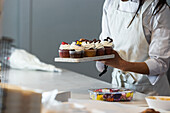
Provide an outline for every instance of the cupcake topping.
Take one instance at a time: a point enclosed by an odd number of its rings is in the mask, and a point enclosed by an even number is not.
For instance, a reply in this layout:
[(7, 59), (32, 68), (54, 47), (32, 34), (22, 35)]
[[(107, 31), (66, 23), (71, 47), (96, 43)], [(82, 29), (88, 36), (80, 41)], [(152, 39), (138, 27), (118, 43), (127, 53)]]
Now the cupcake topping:
[(95, 43), (98, 41), (95, 39), (92, 41)]
[(80, 39), (79, 41), (84, 42), (82, 41), (87, 41), (87, 39), (82, 39), (84, 38)]
[(82, 46), (83, 46), (85, 50), (95, 49), (95, 45), (93, 41), (91, 41), (93, 42), (89, 41), (84, 42), (86, 41), (82, 42)]
[(64, 42), (62, 42), (62, 45), (68, 45), (68, 43)]
[(100, 44), (101, 40), (98, 40), (95, 44), (95, 48), (98, 49), (104, 48), (104, 46), (102, 44), (101, 42)]
[(59, 49), (64, 50), (62, 49), (66, 50), (69, 50), (70, 49), (70, 45), (67, 43), (66, 42), (62, 42), (62, 43), (59, 48)]
[(104, 45), (103, 46), (109, 47), (113, 47), (114, 46), (113, 43), (113, 39), (109, 38), (111, 37), (106, 37), (108, 38), (103, 40), (105, 41), (100, 42)]
[(109, 38), (111, 37), (106, 37), (108, 38), (104, 39), (104, 41), (109, 41), (110, 43), (113, 42), (113, 39)]
[(80, 41), (76, 41), (76, 45), (79, 46), (81, 46), (82, 42)]
[(75, 41), (77, 42), (72, 42), (71, 47), (70, 45), (70, 50), (80, 51), (84, 50), (84, 46), (83, 48), (82, 46), (79, 42)]

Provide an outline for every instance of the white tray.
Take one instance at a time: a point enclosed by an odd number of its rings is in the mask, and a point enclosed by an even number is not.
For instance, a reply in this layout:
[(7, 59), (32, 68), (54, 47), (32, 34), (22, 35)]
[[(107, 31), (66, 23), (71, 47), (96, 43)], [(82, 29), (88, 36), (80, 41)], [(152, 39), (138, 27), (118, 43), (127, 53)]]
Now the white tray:
[(90, 57), (76, 58), (61, 58), (59, 57), (54, 59), (55, 62), (73, 62), (77, 63), (82, 62), (87, 62), (96, 60), (107, 59), (113, 58), (116, 56), (113, 54), (111, 55), (106, 55), (102, 56)]

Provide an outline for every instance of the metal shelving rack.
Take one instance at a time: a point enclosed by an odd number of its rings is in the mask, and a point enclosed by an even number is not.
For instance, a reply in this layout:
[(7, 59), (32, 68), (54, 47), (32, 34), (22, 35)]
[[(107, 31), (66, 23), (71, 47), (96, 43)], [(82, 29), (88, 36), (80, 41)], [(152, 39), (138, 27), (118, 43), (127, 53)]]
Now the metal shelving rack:
[(10, 38), (6, 37), (2, 37), (1, 39), (0, 37), (0, 66), (1, 64), (0, 70), (1, 68), (0, 73), (0, 79), (2, 83), (4, 79), (5, 80), (4, 83), (6, 80), (6, 74), (5, 74), (9, 68), (9, 64), (8, 60), (11, 53), (11, 47), (13, 40)]
[[(6, 85), (2, 83), (4, 83), (8, 82), (8, 74), (9, 64), (8, 60), (11, 52), (11, 45), (13, 41), (13, 40), (7, 37), (4, 37), (0, 38), (0, 83), (1, 81), (2, 85)], [(0, 86), (0, 113), (4, 111), (5, 107), (4, 103), (6, 98), (5, 99), (6, 93), (6, 91), (2, 88)]]

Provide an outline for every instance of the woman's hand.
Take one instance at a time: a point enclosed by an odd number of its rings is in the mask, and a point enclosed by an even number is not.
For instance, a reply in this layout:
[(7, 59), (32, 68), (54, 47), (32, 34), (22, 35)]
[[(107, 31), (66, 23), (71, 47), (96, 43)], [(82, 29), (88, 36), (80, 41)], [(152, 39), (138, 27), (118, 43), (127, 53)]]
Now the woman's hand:
[(100, 62), (111, 67), (117, 68), (123, 70), (124, 70), (124, 65), (126, 62), (127, 61), (123, 60), (115, 50), (113, 50), (113, 54), (116, 56), (114, 58), (102, 60), (99, 60)]
[(115, 58), (110, 59), (100, 60), (99, 61), (106, 65), (116, 68), (121, 69), (123, 71), (128, 71), (142, 74), (146, 74), (149, 75), (149, 69), (146, 63), (144, 62), (130, 62), (126, 61), (120, 57), (118, 53), (114, 50), (113, 49), (113, 54), (115, 54)]

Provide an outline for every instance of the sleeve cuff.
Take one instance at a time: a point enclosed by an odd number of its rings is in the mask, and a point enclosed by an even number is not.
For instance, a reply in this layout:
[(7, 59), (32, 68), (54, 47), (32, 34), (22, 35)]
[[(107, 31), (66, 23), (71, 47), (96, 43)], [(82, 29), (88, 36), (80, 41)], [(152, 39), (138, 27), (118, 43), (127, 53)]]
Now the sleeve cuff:
[(148, 78), (151, 84), (154, 85), (156, 84), (160, 77), (161, 76), (148, 76)]
[(153, 59), (148, 59), (150, 60), (146, 60), (145, 62), (147, 65), (149, 69), (149, 75), (158, 75), (160, 71), (159, 65), (157, 65), (158, 62)]
[(161, 76), (156, 76), (159, 74), (160, 70), (159, 65), (157, 65), (158, 62), (157, 61), (153, 59), (148, 59), (150, 60), (146, 60), (145, 62), (147, 65), (149, 69), (149, 74), (148, 78), (151, 84), (154, 85), (156, 84), (160, 77)]

